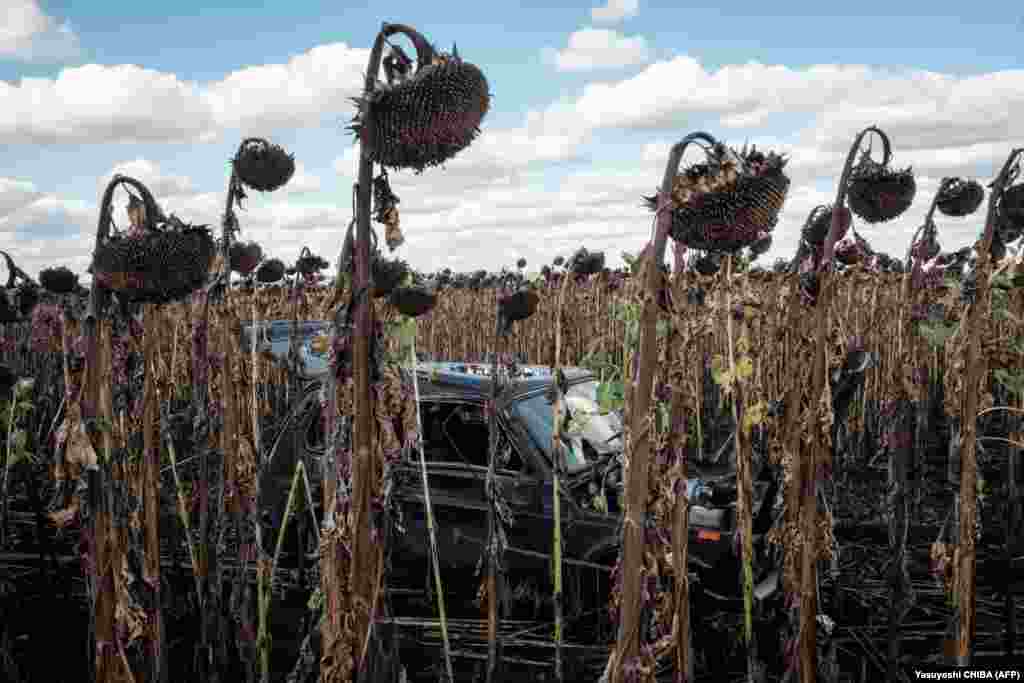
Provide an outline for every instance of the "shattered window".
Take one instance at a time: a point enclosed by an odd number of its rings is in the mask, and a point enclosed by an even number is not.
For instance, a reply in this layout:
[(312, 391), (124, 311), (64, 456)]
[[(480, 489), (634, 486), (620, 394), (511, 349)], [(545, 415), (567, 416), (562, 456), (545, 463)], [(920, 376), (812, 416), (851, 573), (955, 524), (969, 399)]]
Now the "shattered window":
[[(564, 451), (566, 458), (566, 468), (568, 472), (575, 472), (587, 467), (589, 458), (622, 449), (621, 433), (622, 429), (618, 416), (613, 413), (602, 413), (596, 400), (597, 382), (587, 381), (574, 384), (569, 387), (563, 408), (569, 411), (568, 433), (563, 434)], [(538, 394), (516, 402), (510, 409), (524, 424), (535, 446), (550, 459), (553, 430), (553, 407), (546, 394)]]
[[(424, 448), (426, 460), (431, 462), (458, 463), (487, 468), (489, 456), (489, 432), (486, 414), (482, 407), (477, 405), (435, 402), (423, 402), (421, 409)], [(503, 431), (499, 431), (497, 469), (519, 472), (523, 467), (523, 463)]]

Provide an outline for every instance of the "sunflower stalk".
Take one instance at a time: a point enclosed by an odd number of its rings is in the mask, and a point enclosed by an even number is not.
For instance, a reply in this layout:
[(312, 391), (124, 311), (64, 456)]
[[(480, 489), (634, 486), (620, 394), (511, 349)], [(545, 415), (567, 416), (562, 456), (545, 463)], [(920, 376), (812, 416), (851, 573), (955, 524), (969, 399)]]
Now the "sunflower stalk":
[(968, 307), (966, 331), (966, 376), (962, 401), (962, 423), (959, 536), (955, 591), (958, 596), (958, 612), (957, 664), (965, 666), (970, 664), (976, 621), (976, 560), (977, 458), (976, 421), (981, 383), (986, 375), (982, 356), (980, 333), (983, 315), (988, 311), (990, 298), (991, 248), (998, 216), (997, 205), (1021, 162), (1024, 148), (1016, 148), (1010, 154), (994, 183), (990, 194), (984, 233), (977, 248), (976, 277), (976, 299)]
[(150, 647), (150, 680), (156, 683), (166, 680), (163, 640), (163, 611), (161, 605), (161, 581), (159, 519), (160, 513), (160, 448), (158, 416), (159, 410), (155, 369), (156, 352), (158, 345), (157, 317), (160, 308), (151, 304), (145, 304), (143, 313), (145, 325), (143, 335), (143, 359), (145, 364), (143, 396), (143, 478), (144, 486), (143, 493), (145, 528), (145, 554), (144, 579), (154, 592), (153, 632)]
[[(251, 504), (243, 499), (244, 493), (239, 484), (237, 465), (242, 457), (238, 439), (245, 438), (236, 432), (242, 415), (236, 412), (239, 408), (233, 379), (232, 364), (237, 351), (238, 341), (235, 335), (237, 320), (230, 298), (231, 265), (231, 247), (237, 233), (242, 231), (234, 209), (236, 205), (240, 208), (245, 195), (243, 180), (238, 173), (238, 162), (250, 145), (261, 145), (265, 149), (271, 147), (264, 139), (248, 138), (241, 142), (232, 163), (222, 220), (221, 271), (211, 287), (220, 303), (221, 343), (224, 361), (220, 376), (220, 386), (224, 420), (220, 435), (220, 443), (224, 458), (223, 487), (232, 491), (234, 496), (230, 508), (233, 525), (239, 538), (237, 563), (240, 577), (245, 575), (250, 556), (246, 548), (255, 546), (257, 559), (262, 552), (260, 529), (255, 525), (250, 525), (246, 518)], [(252, 347), (253, 421), (253, 456), (255, 461), (254, 498), (259, 501), (260, 476), (258, 412), (255, 408), (256, 398), (258, 321), (255, 288), (251, 300), (252, 311), (251, 330)], [(252, 592), (245, 581), (238, 581), (234, 587), (230, 601), (240, 642), (249, 630), (245, 624), (252, 612)], [(246, 662), (246, 678), (251, 683), (254, 679), (256, 667), (251, 648), (240, 648), (240, 655)], [(287, 182), (291, 174), (276, 179)], [(254, 281), (253, 273), (248, 273), (249, 282)]]
[(709, 134), (699, 132), (688, 135), (671, 148), (658, 196), (654, 235), (647, 251), (646, 262), (641, 264), (644, 293), (640, 322), (640, 340), (638, 354), (633, 364), (637, 371), (627, 394), (628, 439), (626, 448), (629, 455), (625, 484), (625, 507), (622, 550), (622, 586), (620, 618), (616, 644), (607, 663), (611, 683), (622, 683), (626, 675), (626, 665), (638, 655), (641, 613), (642, 566), (644, 558), (651, 443), (645, 427), (653, 392), (653, 383), (658, 355), (657, 338), (657, 324), (659, 316), (658, 291), (662, 284), (660, 266), (664, 259), (667, 240), (672, 223), (672, 188), (685, 150), (694, 141), (715, 142)]
[(570, 278), (567, 271), (563, 275), (558, 299), (555, 330), (555, 353), (552, 376), (552, 385), (554, 393), (553, 412), (552, 456), (554, 463), (552, 485), (554, 524), (553, 529), (552, 564), (554, 591), (553, 598), (555, 623), (554, 634), (555, 656), (555, 679), (561, 683), (563, 679), (563, 607), (562, 580), (562, 549), (561, 490), (561, 481), (564, 474), (564, 455), (562, 439), (562, 431), (564, 398), (560, 384), (562, 341), (562, 320), (565, 294)]
[(272, 597), (273, 583), (293, 510), (296, 503), (296, 492), (301, 482), (304, 471), (304, 463), (299, 460), (294, 471), (281, 526), (278, 530), (274, 554), (269, 567), (269, 573), (262, 571), (258, 572), (258, 594), (259, 620), (257, 642), (259, 654), (262, 683), (270, 683), (270, 659), (271, 641), (268, 621)]
[(923, 223), (915, 232), (908, 246), (904, 261), (905, 265), (904, 288), (905, 295), (909, 296), (911, 293), (911, 276), (914, 265), (913, 252), (918, 239), (925, 231), (928, 227), (934, 225), (934, 214), (938, 206), (939, 201), (944, 191), (955, 184), (959, 178), (949, 177), (945, 177), (940, 182), (939, 187), (933, 197)]
[[(299, 372), (301, 362), (299, 350), (298, 321), (300, 309), (300, 299), (305, 295), (304, 279), (296, 267), (296, 274), (291, 285), (290, 296), (292, 300), (292, 309), (290, 319), (288, 356), (288, 365), (290, 369), (287, 384), (286, 403), (290, 403), (291, 397), (298, 394)], [(311, 255), (309, 247), (303, 247), (299, 259), (299, 263), (304, 258)]]
[[(372, 561), (375, 556), (371, 534), (374, 438), (373, 427), (373, 395), (370, 376), (370, 339), (373, 334), (373, 312), (370, 297), (372, 288), (371, 227), (373, 160), (370, 150), (361, 141), (358, 163), (356, 194), (356, 230), (354, 248), (354, 276), (351, 307), (355, 325), (352, 347), (352, 361), (354, 378), (353, 413), (352, 504), (351, 511), (354, 536), (351, 540), (351, 566), (348, 586), (353, 605), (371, 605), (375, 588), (372, 582), (377, 573)], [(385, 22), (378, 33), (370, 53), (358, 115), (368, 125), (373, 115), (371, 104), (376, 88), (384, 44), (395, 31), (391, 25)], [(362, 634), (367, 633), (372, 616), (361, 606), (353, 616), (352, 630), (357, 641), (351, 644), (353, 653), (363, 651)], [(335, 316), (335, 336), (340, 332)]]
[(500, 679), (501, 656), (499, 636), (499, 612), (503, 590), (500, 562), (498, 536), (496, 525), (498, 521), (495, 509), (496, 503), (493, 489), (497, 484), (495, 473), (498, 444), (498, 426), (496, 420), (497, 402), (499, 393), (498, 358), (501, 348), (501, 313), (497, 305), (497, 298), (503, 290), (497, 289), (495, 302), (496, 320), (494, 339), (494, 351), (491, 370), (491, 393), (488, 416), (489, 450), (487, 480), (487, 493), (488, 501), (487, 518), (488, 540), (486, 548), (486, 567), (488, 622), (488, 650), (487, 683), (492, 683)]
[[(111, 522), (112, 508), (107, 494), (104, 467), (94, 459), (86, 465), (85, 477), (88, 484), (88, 509), (93, 557), (91, 630), (93, 637), (93, 651), (91, 680), (100, 683), (116, 680), (121, 663), (115, 652), (116, 597), (112, 573), (115, 559), (110, 552), (116, 544), (112, 543), (113, 532)], [(70, 398), (67, 408), (69, 414), (80, 411), (80, 418), (88, 424), (95, 425), (104, 380), (100, 355), (102, 351), (98, 342), (100, 324), (107, 317), (110, 295), (94, 276), (91, 286), (88, 305), (81, 331), (85, 344), (85, 371), (79, 396)], [(112, 201), (114, 190), (123, 183), (134, 185), (145, 190), (138, 181), (116, 174), (108, 183), (101, 199), (95, 244), (97, 249), (109, 239), (112, 220)], [(65, 359), (70, 355), (70, 338), (65, 332), (64, 342)], [(81, 429), (77, 420), (68, 420), (68, 428)], [(91, 440), (96, 430), (94, 425), (89, 434)], [(148, 190), (143, 195), (151, 199)]]
[(193, 574), (197, 601), (201, 601), (202, 589), (199, 578), (200, 574), (198, 568), (198, 556), (192, 534), (192, 529), (189, 511), (189, 505), (186, 499), (183, 484), (180, 478), (177, 466), (177, 457), (175, 445), (168, 429), (164, 428), (160, 431), (164, 432), (173, 479), (174, 477), (176, 495), (178, 506), (178, 515), (184, 530), (186, 542)]
[(646, 263), (641, 263), (644, 295), (640, 318), (640, 348), (634, 363), (637, 373), (627, 394), (629, 427), (627, 446), (629, 457), (626, 479), (626, 513), (624, 517), (622, 561), (623, 573), (622, 607), (615, 646), (608, 660), (608, 668), (611, 683), (623, 683), (626, 676), (626, 665), (636, 657), (640, 648), (641, 588), (647, 508), (648, 473), (650, 469), (650, 436), (644, 428), (649, 410), (657, 360), (657, 324), (658, 314), (657, 295), (660, 285), (660, 265), (665, 259), (665, 250), (672, 224), (672, 188), (687, 146), (696, 140), (715, 141), (708, 133), (692, 133), (673, 145), (658, 194), (653, 239), (647, 248)]
[[(801, 683), (814, 683), (817, 676), (817, 617), (818, 611), (817, 588), (818, 583), (817, 560), (818, 551), (813, 541), (817, 536), (818, 488), (819, 468), (826, 463), (830, 447), (827, 436), (816, 420), (814, 424), (814, 437), (807, 447), (801, 479), (801, 491), (800, 517), (803, 540), (802, 558), (800, 563), (799, 654)], [(843, 231), (843, 214), (851, 173), (865, 137), (872, 133), (880, 136), (883, 143), (883, 166), (891, 159), (891, 147), (887, 136), (874, 125), (859, 132), (849, 150), (838, 186), (836, 199), (831, 212), (831, 224), (825, 240), (821, 259), (816, 274), (819, 292), (815, 302), (815, 353), (809, 398), (818, 411), (831, 410), (830, 401), (824, 401), (824, 394), (829, 390), (827, 357), (829, 312), (834, 280), (830, 277), (835, 246)]]
[(415, 347), (416, 334), (412, 334), (410, 352), (413, 375), (414, 399), (417, 407), (416, 418), (416, 444), (419, 456), (428, 534), (430, 545), (432, 567), (442, 639), (445, 668), (448, 683), (454, 683), (451, 655), (443, 586), (441, 578), (438, 545), (428, 479), (428, 473), (424, 451), (422, 421), (420, 409), (420, 397), (418, 375), (418, 364)]
[(744, 606), (744, 637), (747, 644), (747, 674), (749, 683), (755, 683), (758, 679), (758, 664), (756, 642), (754, 638), (752, 613), (753, 605), (753, 579), (752, 514), (751, 501), (752, 497), (751, 454), (748, 447), (746, 430), (741, 418), (743, 411), (742, 379), (736, 361), (736, 341), (734, 333), (732, 302), (732, 283), (733, 253), (726, 255), (724, 289), (726, 320), (726, 329), (730, 374), (732, 378), (731, 403), (733, 419), (736, 426), (734, 442), (737, 484), (737, 514), (741, 537), (740, 541), (743, 600)]
[(2, 491), (0, 491), (0, 548), (5, 547), (7, 536), (8, 506), (8, 495), (10, 472), (14, 455), (14, 427), (16, 420), (16, 409), (18, 402), (18, 388), (16, 384), (12, 389), (10, 405), (8, 430), (6, 441), (5, 457), (2, 484)]
[[(690, 604), (688, 558), (689, 516), (688, 473), (686, 454), (686, 408), (683, 389), (674, 386), (672, 391), (670, 413), (670, 442), (674, 452), (674, 459), (678, 470), (676, 474), (677, 489), (674, 509), (672, 537), (672, 565), (674, 581), (674, 631), (676, 654), (676, 683), (688, 683), (693, 675), (693, 664), (691, 652)], [(674, 274), (673, 291), (679, 291), (680, 284), (685, 282), (685, 246), (676, 242), (675, 247), (676, 270)], [(673, 315), (666, 348), (675, 349), (681, 340), (681, 327)]]
[(215, 478), (211, 466), (209, 399), (209, 383), (207, 363), (210, 295), (207, 291), (198, 291), (192, 296), (192, 356), (193, 368), (201, 368), (199, 377), (193, 378), (192, 413), (196, 430), (196, 446), (200, 452), (199, 513), (199, 531), (198, 560), (202, 590), (198, 660), (202, 679), (215, 682), (220, 679), (221, 654), (220, 581), (217, 543), (212, 543), (214, 516), (220, 512), (215, 506), (211, 509), (210, 488)]
[(342, 449), (346, 448), (347, 425), (338, 414), (338, 378), (342, 361), (336, 351), (342, 338), (346, 315), (346, 307), (337, 304), (343, 293), (343, 277), (346, 265), (346, 250), (344, 246), (339, 257), (334, 293), (331, 305), (334, 309), (329, 343), (332, 350), (326, 387), (326, 436), (325, 453), (321, 462), (322, 474), (322, 527), (320, 537), (320, 561), (321, 589), (324, 608), (324, 615), (320, 625), (321, 647), (319, 683), (338, 683), (350, 677), (349, 665), (338, 667), (334, 662), (351, 662), (351, 643), (346, 641), (339, 613), (345, 603), (345, 596), (341, 586), (345, 568), (341, 560), (342, 546), (341, 531), (345, 528), (344, 511), (339, 511), (339, 473), (338, 462)]
[[(1019, 487), (1018, 481), (1020, 449), (1009, 451), (1007, 459), (1005, 472), (1008, 489), (1008, 503), (1006, 513), (1006, 531), (1004, 553), (1005, 569), (1008, 575), (1013, 569), (1015, 551), (1019, 534), (1019, 521), (1021, 517)], [(1006, 656), (1013, 656), (1015, 652), (1015, 645), (1017, 638), (1017, 623), (1014, 591), (1006, 591), (1004, 599), (1004, 619), (1005, 625), (1004, 644)], [(1024, 395), (1018, 395), (1018, 409), (1009, 408), (1008, 412), (1024, 415)], [(1014, 306), (1019, 316), (1024, 316), (1024, 297), (1018, 296)], [(1010, 435), (1018, 441), (1024, 441), (1024, 435), (1019, 429)], [(1018, 357), (1018, 366), (1024, 366), (1024, 358)], [(1017, 273), (1021, 274), (1024, 270), (1018, 261)]]
[(907, 565), (907, 544), (910, 530), (909, 501), (906, 491), (910, 456), (909, 425), (912, 415), (909, 401), (899, 400), (894, 423), (889, 434), (898, 437), (892, 440), (896, 445), (891, 452), (888, 471), (889, 485), (888, 495), (890, 556), (890, 585), (891, 599), (889, 613), (888, 682), (895, 683), (900, 680), (900, 644), (901, 624), (912, 599), (912, 594)]

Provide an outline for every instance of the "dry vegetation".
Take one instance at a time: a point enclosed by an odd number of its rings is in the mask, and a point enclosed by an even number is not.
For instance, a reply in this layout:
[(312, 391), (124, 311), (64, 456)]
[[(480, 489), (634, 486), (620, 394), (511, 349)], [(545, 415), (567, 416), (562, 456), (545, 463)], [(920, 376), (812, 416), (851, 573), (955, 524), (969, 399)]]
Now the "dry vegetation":
[[(402, 245), (397, 199), (375, 165), (422, 170), (440, 164), (471, 144), (490, 103), (487, 82), (477, 67), (434, 49), (408, 26), (384, 25), (367, 73), (376, 74), (388, 35), (405, 34), (417, 50), (417, 66), (399, 50), (384, 58), (388, 85), (369, 80), (353, 127), (364, 147), (354, 221), (340, 241), (336, 286), (317, 284), (328, 261), (304, 250), (292, 268), (235, 239), (243, 188), (270, 192), (289, 182), (295, 163), (282, 149), (261, 140), (244, 140), (234, 160), (219, 244), (208, 229), (165, 215), (141, 182), (115, 176), (102, 198), (91, 294), (86, 302), (73, 274), (56, 269), (41, 273), (38, 285), (5, 255), (11, 279), (0, 302), (0, 355), (15, 373), (0, 376), (4, 432), (0, 556), (0, 609), (9, 610), (19, 579), (84, 576), (92, 681), (280, 680), (270, 622), (286, 588), (310, 600), (301, 649), (289, 652), (288, 679), (339, 682), (388, 676), (372, 645), (388, 584), (387, 536), (393, 465), (419, 441), (414, 392), (401, 370), (415, 348), (435, 359), (588, 367), (599, 375), (604, 407), (625, 412), (626, 501), (621, 554), (609, 606), (619, 629), (605, 673), (613, 683), (653, 680), (656, 670), (684, 681), (692, 621), (708, 619), (689, 608), (687, 464), (728, 446), (734, 452), (744, 607), (721, 628), (751, 682), (773, 668), (805, 683), (850, 677), (899, 679), (903, 645), (919, 660), (929, 654), (966, 657), (1006, 622), (1012, 650), (1015, 607), (1010, 589), (1001, 610), (982, 579), (991, 566), (1011, 570), (1018, 532), (1016, 469), (1024, 409), (1024, 263), (1006, 250), (1024, 228), (1016, 149), (996, 179), (973, 263), (962, 272), (972, 248), (943, 254), (933, 212), (965, 216), (983, 205), (978, 182), (947, 178), (899, 273), (851, 225), (894, 220), (915, 200), (914, 175), (892, 167), (890, 141), (874, 126), (857, 136), (839, 180), (836, 206), (819, 207), (809, 216), (792, 266), (774, 273), (749, 266), (767, 248), (788, 188), (787, 160), (772, 153), (729, 150), (705, 133), (690, 135), (674, 149), (661, 190), (647, 202), (656, 213), (654, 239), (620, 272), (604, 268), (604, 255), (580, 252), (529, 282), (521, 272), (420, 275), (384, 258), (371, 229), (371, 206), (391, 251)], [(322, 405), (328, 455), (294, 470), (283, 519), (266, 524), (261, 484), (272, 442), (301, 388), (295, 376), (271, 358), (244, 350), (241, 326), (267, 320), (328, 321), (332, 332), (314, 343), (331, 358)], [(781, 556), (785, 605), (769, 629), (753, 603), (752, 472), (763, 464), (781, 469), (785, 504), (768, 538)], [(283, 568), (284, 532), (293, 523), (318, 539), (317, 564)], [(490, 644), (499, 640), (501, 577), (492, 564), (484, 594)], [(18, 651), (0, 620), (0, 669), (12, 680), (37, 680), (11, 653)], [(127, 231), (113, 225), (112, 192), (122, 184), (135, 189)], [(562, 679), (561, 561), (555, 574), (555, 677)], [(50, 560), (73, 541), (81, 572), (69, 572)], [(882, 136), (882, 161), (860, 155), (862, 137)], [(441, 609), (442, 650), (450, 674), (452, 628)], [(978, 550), (1003, 544), (1002, 565), (986, 565)], [(490, 646), (486, 679), (498, 680), (502, 655)], [(314, 519), (311, 478), (322, 482), (322, 519)], [(842, 380), (866, 366), (864, 387), (848, 392)], [(500, 535), (499, 495), (490, 493), (492, 533)], [(704, 158), (679, 170), (689, 144), (700, 146)], [(674, 272), (659, 267), (670, 239), (677, 255)], [(19, 549), (33, 534), (40, 561)], [(231, 270), (243, 276), (241, 286), (225, 286)], [(560, 522), (551, 543), (560, 558)]]

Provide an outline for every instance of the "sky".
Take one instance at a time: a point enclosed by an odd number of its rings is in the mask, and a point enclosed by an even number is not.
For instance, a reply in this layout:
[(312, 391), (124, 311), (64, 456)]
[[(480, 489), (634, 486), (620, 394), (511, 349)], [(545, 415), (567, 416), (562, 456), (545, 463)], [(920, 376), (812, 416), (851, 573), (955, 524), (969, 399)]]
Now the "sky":
[[(610, 266), (619, 264), (621, 251), (639, 252), (650, 234), (652, 215), (641, 203), (659, 184), (671, 144), (698, 129), (736, 147), (748, 142), (788, 155), (792, 185), (764, 263), (793, 255), (806, 216), (817, 205), (831, 202), (848, 148), (859, 129), (876, 124), (892, 138), (895, 167), (913, 166), (919, 186), (915, 203), (903, 217), (883, 225), (853, 224), (877, 250), (902, 256), (943, 176), (963, 176), (989, 182), (1014, 146), (1024, 146), (1024, 18), (1014, 6), (991, 3), (970, 18), (965, 3), (862, 0), (840, 14), (823, 14), (829, 3), (700, 3), (683, 8), (678, 0), (582, 0), (463, 3), (276, 2), (261, 10), (242, 2), (179, 0), (173, 3), (0, 0), (0, 244), (33, 278), (44, 267), (64, 265), (84, 275), (94, 246), (100, 195), (115, 172), (145, 182), (166, 213), (219, 229), (232, 158), (241, 139), (262, 136), (294, 153), (298, 171), (285, 189), (251, 196), (240, 215), (241, 239), (258, 241), (267, 254), (293, 263), (304, 246), (334, 262), (349, 224), (358, 150), (347, 130), (375, 34), (383, 21), (412, 25), (443, 51), (457, 44), (460, 57), (482, 68), (493, 97), (478, 140), (440, 169), (390, 173), (407, 242), (394, 253), (420, 270), (496, 270), (525, 257), (531, 270), (582, 247), (606, 252)], [(980, 231), (984, 211), (960, 220), (938, 216), (939, 239), (946, 252), (971, 244)], [(115, 221), (126, 224), (124, 194), (115, 198)]]

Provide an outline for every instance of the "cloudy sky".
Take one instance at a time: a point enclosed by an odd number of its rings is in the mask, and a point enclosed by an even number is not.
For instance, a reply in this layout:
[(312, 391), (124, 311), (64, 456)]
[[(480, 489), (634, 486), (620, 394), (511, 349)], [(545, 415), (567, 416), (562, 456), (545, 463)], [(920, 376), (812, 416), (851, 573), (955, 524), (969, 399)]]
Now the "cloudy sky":
[[(657, 186), (670, 144), (690, 131), (705, 129), (731, 145), (751, 142), (789, 154), (793, 184), (767, 260), (794, 253), (799, 227), (814, 205), (829, 202), (848, 146), (857, 130), (876, 123), (892, 136), (897, 166), (913, 165), (918, 177), (918, 200), (903, 218), (881, 227), (856, 226), (877, 249), (902, 254), (942, 176), (963, 175), (989, 181), (1014, 145), (1024, 145), (1024, 21), (1006, 6), (969, 13), (970, 3), (863, 0), (844, 15), (823, 15), (826, 3), (706, 3), (683, 11), (678, 0), (567, 0), (553, 8), (548, 0), (467, 4), (395, 1), (381, 5), (293, 0), (254, 10), (246, 1), (151, 3), (0, 0), (0, 242), (33, 277), (46, 265), (66, 265), (81, 273), (90, 262), (101, 190), (115, 171), (146, 182), (165, 210), (192, 222), (219, 225), (231, 157), (242, 137), (266, 136), (295, 154), (299, 170), (286, 190), (253, 198), (240, 216), (244, 239), (257, 239), (271, 255), (293, 261), (304, 245), (334, 260), (347, 225), (357, 155), (347, 126), (375, 32), (383, 20), (412, 24), (442, 49), (456, 42), (462, 56), (485, 70), (494, 97), (481, 139), (445, 167), (419, 175), (392, 173), (407, 241), (399, 253), (419, 269), (496, 269), (525, 256), (534, 268), (580, 246), (607, 251), (610, 263), (643, 247), (652, 218), (639, 202)], [(981, 227), (979, 217), (939, 220), (941, 242), (948, 251), (970, 243)], [(125, 223), (122, 196), (115, 217)]]

